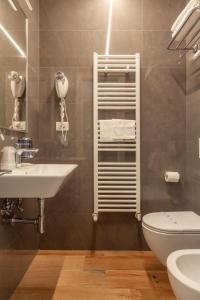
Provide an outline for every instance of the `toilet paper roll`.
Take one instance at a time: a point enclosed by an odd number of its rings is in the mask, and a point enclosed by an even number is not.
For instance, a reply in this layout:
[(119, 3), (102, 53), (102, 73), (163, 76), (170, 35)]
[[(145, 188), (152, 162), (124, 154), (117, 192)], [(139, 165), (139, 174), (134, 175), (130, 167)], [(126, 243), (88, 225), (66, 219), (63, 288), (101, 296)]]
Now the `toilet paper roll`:
[(168, 183), (178, 183), (180, 180), (180, 174), (177, 172), (167, 172), (169, 171), (165, 172), (165, 181)]

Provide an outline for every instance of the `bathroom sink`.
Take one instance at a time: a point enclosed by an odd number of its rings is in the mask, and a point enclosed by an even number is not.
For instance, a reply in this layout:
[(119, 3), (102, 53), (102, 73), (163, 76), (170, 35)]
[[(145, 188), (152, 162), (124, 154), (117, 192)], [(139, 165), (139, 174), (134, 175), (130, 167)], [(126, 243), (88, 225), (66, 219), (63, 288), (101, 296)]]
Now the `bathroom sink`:
[(73, 172), (78, 166), (74, 164), (22, 164), (21, 168), (16, 168), (9, 174), (5, 174), (0, 177), (0, 198), (49, 198), (54, 197), (61, 187), (64, 182), (70, 178)]

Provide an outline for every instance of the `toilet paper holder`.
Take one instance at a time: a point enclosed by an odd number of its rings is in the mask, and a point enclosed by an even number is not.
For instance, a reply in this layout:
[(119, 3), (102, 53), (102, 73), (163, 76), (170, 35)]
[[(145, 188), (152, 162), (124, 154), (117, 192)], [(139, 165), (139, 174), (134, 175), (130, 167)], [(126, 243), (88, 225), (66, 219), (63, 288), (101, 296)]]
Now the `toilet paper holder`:
[(179, 172), (165, 171), (164, 176), (165, 182), (168, 183), (176, 183), (180, 182), (180, 179), (181, 177)]

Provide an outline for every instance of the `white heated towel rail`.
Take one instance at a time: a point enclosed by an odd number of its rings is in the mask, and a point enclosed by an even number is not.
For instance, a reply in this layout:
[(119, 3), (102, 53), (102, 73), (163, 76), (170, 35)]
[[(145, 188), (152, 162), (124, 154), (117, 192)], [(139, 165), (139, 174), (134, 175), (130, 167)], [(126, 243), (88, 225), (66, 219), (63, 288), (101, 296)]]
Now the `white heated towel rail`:
[[(134, 213), (137, 219), (141, 221), (140, 196), (140, 54), (130, 55), (99, 55), (94, 52), (93, 61), (93, 108), (94, 116), (93, 120), (94, 140), (94, 208), (93, 219), (97, 222), (99, 213), (114, 212), (118, 213), (123, 212)], [(108, 119), (108, 114), (113, 118), (118, 118), (121, 111), (123, 120), (124, 114), (129, 113), (128, 118), (132, 117), (136, 122), (136, 139), (131, 141), (118, 141), (104, 142), (100, 141), (100, 131), (99, 120), (104, 119)], [(117, 155), (117, 159), (111, 161), (105, 159), (106, 155), (110, 155), (112, 153)], [(124, 159), (120, 159), (122, 155)], [(128, 159), (125, 158), (128, 154)]]

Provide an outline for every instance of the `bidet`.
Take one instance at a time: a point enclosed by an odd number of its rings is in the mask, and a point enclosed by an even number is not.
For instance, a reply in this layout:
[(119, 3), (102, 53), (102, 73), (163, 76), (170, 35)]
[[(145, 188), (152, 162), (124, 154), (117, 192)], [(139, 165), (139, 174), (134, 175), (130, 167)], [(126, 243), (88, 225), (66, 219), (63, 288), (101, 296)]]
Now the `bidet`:
[(188, 249), (186, 250), (182, 250), (176, 251), (170, 254), (167, 260), (168, 275), (173, 290), (178, 300), (200, 300), (200, 267), (199, 269), (200, 263), (200, 249)]

